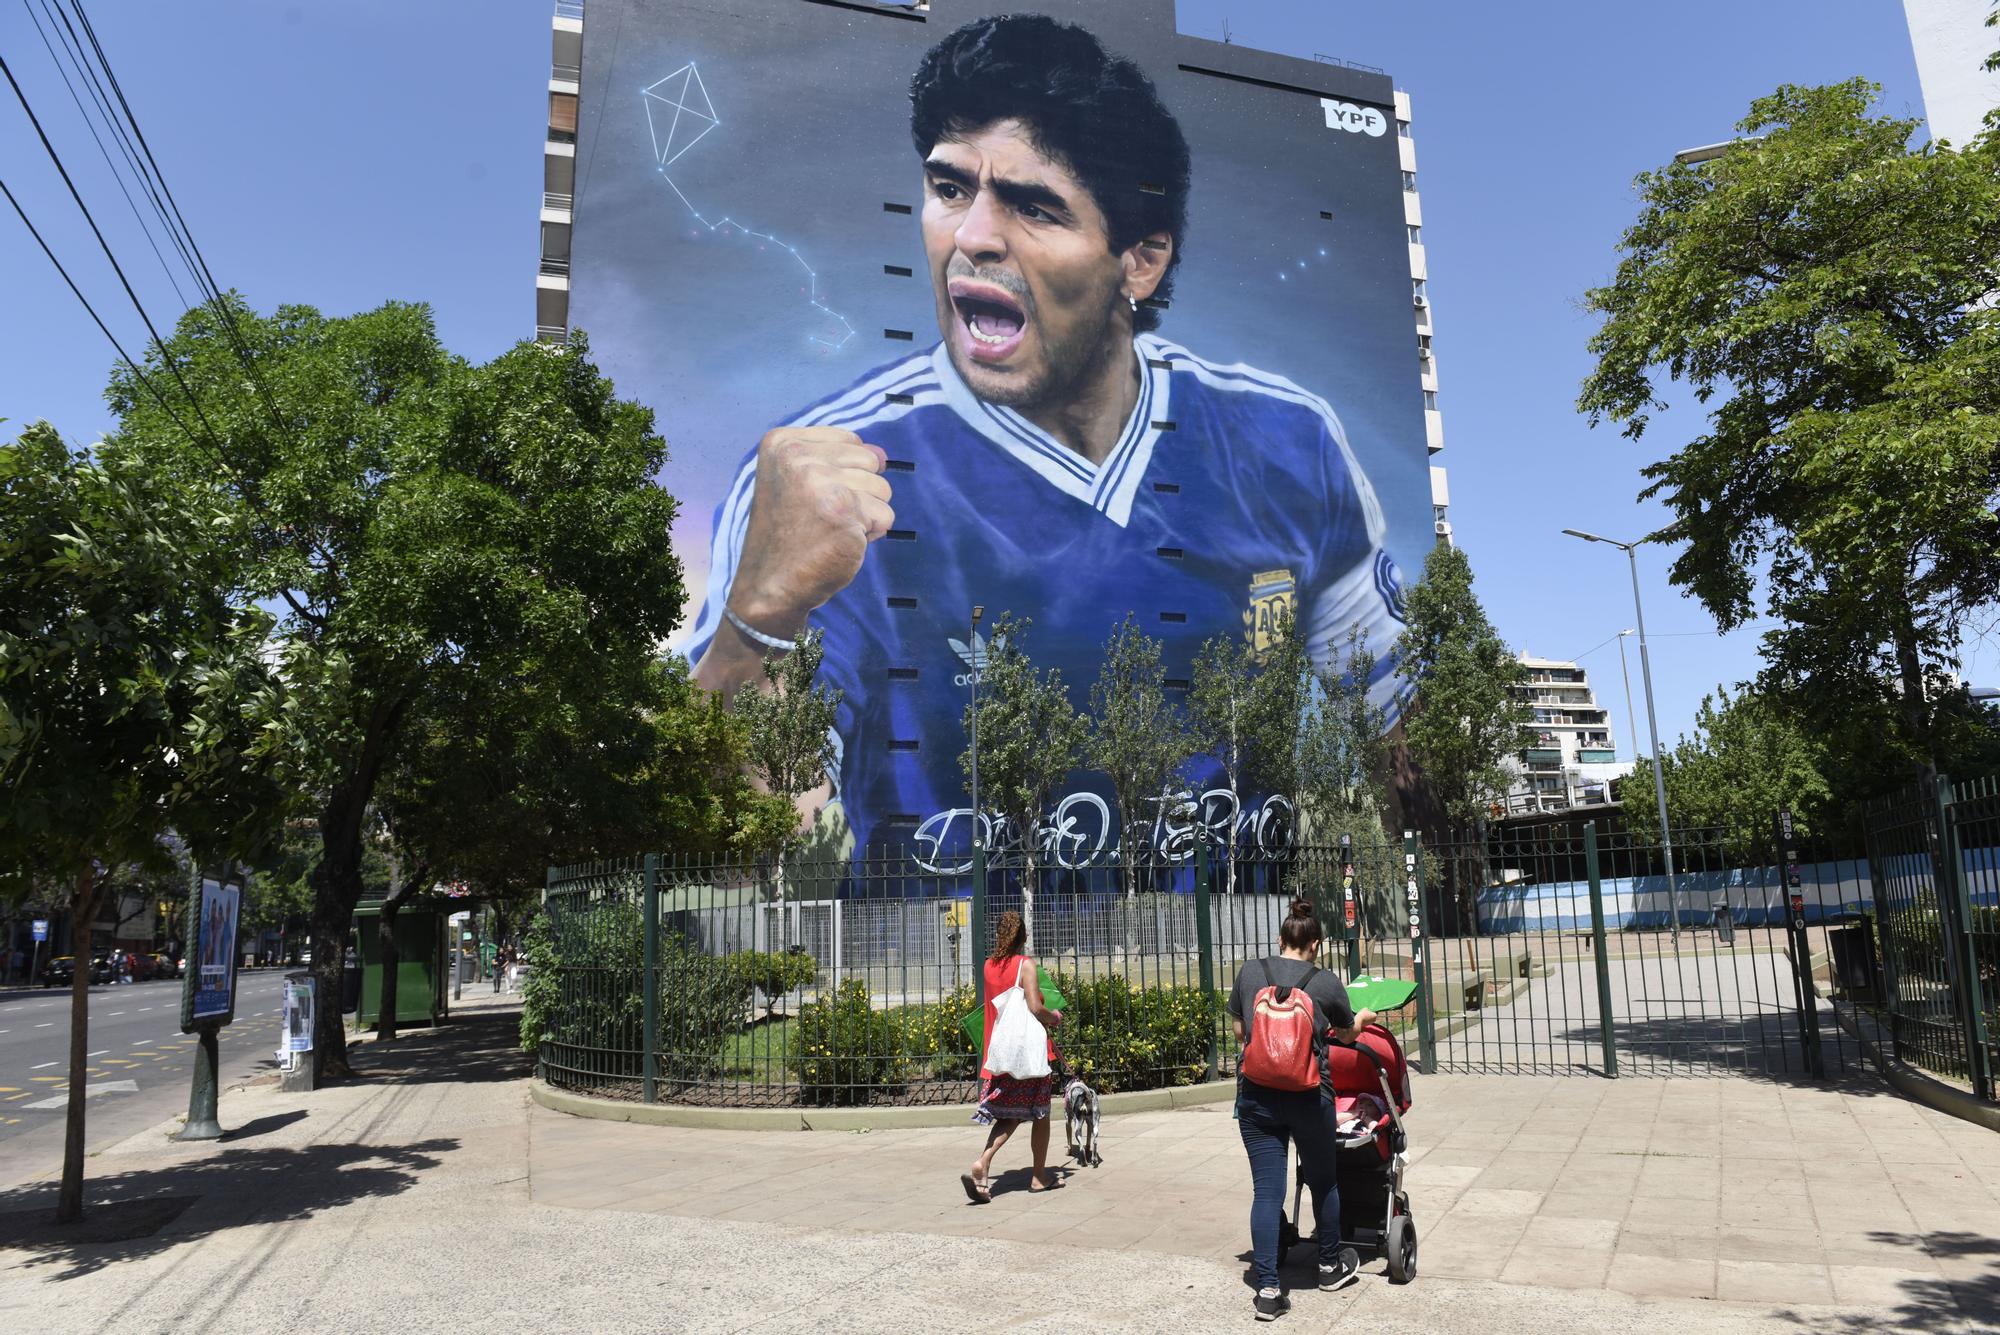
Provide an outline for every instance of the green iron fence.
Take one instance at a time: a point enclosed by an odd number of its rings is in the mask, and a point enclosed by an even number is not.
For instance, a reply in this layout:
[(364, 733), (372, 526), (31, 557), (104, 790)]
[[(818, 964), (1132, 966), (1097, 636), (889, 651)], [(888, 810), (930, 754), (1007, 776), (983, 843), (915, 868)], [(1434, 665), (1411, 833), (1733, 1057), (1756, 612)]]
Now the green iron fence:
[(1880, 1010), (1896, 1055), (1913, 1066), (1964, 1085), (1981, 1098), (1995, 1099), (1995, 1073), (2000, 1064), (1995, 1034), (2000, 1034), (2000, 776), (1958, 786), (1943, 776), (1871, 805), (1867, 814), (1870, 853), (1882, 886), (1876, 913), (1883, 981)]
[(733, 1106), (968, 1102), (977, 1095), (977, 1042), (963, 1021), (980, 1007), (981, 967), (998, 913), (1017, 910), (1029, 924), (1030, 950), (1069, 1003), (1056, 1039), (1066, 1068), (1106, 1091), (1190, 1084), (1233, 1074), (1237, 1054), (1223, 1003), (1242, 963), (1272, 952), (1291, 896), (1310, 896), (1328, 933), (1322, 963), (1343, 973), (1413, 980), (1411, 1004), (1386, 1017), (1423, 1070), (1628, 1074), (1835, 1074), (1862, 1061), (1851, 1031), (1882, 1023), (1885, 974), (1875, 964), (1870, 865), (1859, 849), (1816, 844), (1777, 822), (1760, 832), (1676, 831), (1673, 850), (1586, 826), (1497, 832), (1458, 844), (1352, 837), (1268, 854), (1210, 845), (1027, 869), (1017, 855), (979, 855), (943, 869), (901, 856), (780, 864), (662, 857), (550, 870), (539, 981), (530, 989), (543, 1077), (554, 1084), (616, 1097)]

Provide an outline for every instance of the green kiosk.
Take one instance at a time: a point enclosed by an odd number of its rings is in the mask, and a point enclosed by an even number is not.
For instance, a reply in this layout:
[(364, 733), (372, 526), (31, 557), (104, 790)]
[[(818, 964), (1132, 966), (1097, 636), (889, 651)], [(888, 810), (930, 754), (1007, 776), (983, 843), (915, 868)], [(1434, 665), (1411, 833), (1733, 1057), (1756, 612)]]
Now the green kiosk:
[[(399, 956), (396, 995), (397, 1024), (437, 1025), (447, 1016), (450, 981), (448, 974), (449, 916), (466, 908), (464, 901), (427, 897), (412, 899), (399, 908), (394, 917), (394, 934)], [(356, 1025), (362, 1029), (375, 1025), (380, 1017), (384, 965), (380, 940), (381, 901), (366, 901), (356, 906), (354, 923), (361, 974)]]

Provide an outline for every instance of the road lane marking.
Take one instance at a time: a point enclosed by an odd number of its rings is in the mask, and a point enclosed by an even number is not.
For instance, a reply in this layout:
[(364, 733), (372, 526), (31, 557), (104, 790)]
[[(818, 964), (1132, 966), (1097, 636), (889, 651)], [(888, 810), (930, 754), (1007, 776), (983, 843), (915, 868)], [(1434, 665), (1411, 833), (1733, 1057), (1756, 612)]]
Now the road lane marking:
[(34, 1027), (41, 1028), (52, 1027), (53, 1022), (41, 1022)]
[(127, 1059), (107, 1058), (104, 1064), (109, 1065), (122, 1065), (127, 1066), (135, 1064), (133, 1061)]
[(149, 1006), (140, 1008), (140, 1013), (144, 1013), (152, 1011), (154, 1007)]
[(134, 1042), (133, 1046), (137, 1047), (152, 1044), (154, 1040), (149, 1039), (147, 1040), (138, 1040)]
[(65, 1078), (60, 1076), (33, 1076), (30, 1080), (34, 1082), (53, 1083), (61, 1083)]
[(104, 1050), (98, 1050), (94, 1052), (87, 1053), (87, 1058), (93, 1058), (104, 1054), (110, 1050), (106, 1049)]
[(0, 1093), (10, 1093), (17, 1092), (19, 1087), (0, 1086)]
[(37, 1065), (31, 1068), (33, 1070), (40, 1070), (57, 1065), (58, 1063), (54, 1061), (49, 1061)]
[(110, 1017), (115, 1017), (125, 1015), (126, 1011), (110, 1012)]
[(24, 1093), (9, 1095), (5, 1101), (10, 1102), (29, 1097), (29, 1092)]
[[(113, 1093), (136, 1093), (138, 1089), (137, 1082), (132, 1080), (110, 1080), (84, 1086), (84, 1098), (88, 1099)], [(63, 1106), (67, 1101), (67, 1094), (24, 1105), (26, 1109), (44, 1110)]]

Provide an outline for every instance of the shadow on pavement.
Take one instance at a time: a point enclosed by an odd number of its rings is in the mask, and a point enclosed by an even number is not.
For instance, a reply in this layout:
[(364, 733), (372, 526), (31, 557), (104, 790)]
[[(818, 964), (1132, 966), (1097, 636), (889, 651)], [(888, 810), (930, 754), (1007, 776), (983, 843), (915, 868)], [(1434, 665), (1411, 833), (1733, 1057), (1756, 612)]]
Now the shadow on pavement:
[(436, 1028), (402, 1028), (395, 1042), (350, 1044), (347, 1056), (357, 1079), (390, 1083), (487, 1083), (527, 1078), (533, 1071), (533, 1060), (519, 1046), (519, 1010), (511, 1009), (470, 1012), (450, 1019)]
[(291, 1149), (236, 1149), (202, 1161), (109, 1175), (85, 1182), (86, 1218), (75, 1226), (59, 1227), (50, 1222), (57, 1198), (54, 1183), (0, 1194), (0, 1247), (26, 1252), (25, 1268), (59, 1267), (52, 1279), (70, 1279), (91, 1274), (111, 1263), (138, 1259), (233, 1228), (298, 1220), (366, 1198), (394, 1196), (408, 1189), (459, 1142), (451, 1137), (394, 1146), (323, 1144)]
[(256, 1119), (239, 1127), (227, 1130), (220, 1138), (223, 1143), (234, 1143), (270, 1133), (304, 1119), (310, 1114), (304, 1110), (293, 1110)]
[(1869, 1234), (1875, 1242), (1905, 1246), (1939, 1260), (1985, 1257), (1985, 1264), (1976, 1275), (1905, 1281), (1901, 1300), (1874, 1312), (1833, 1317), (1784, 1313), (1789, 1322), (1815, 1330), (1868, 1331), (1991, 1329), (1987, 1323), (2000, 1308), (2000, 1239), (1964, 1232), (1935, 1232), (1922, 1235), (1880, 1231)]
[[(1869, 1069), (1854, 1040), (1827, 1025), (1821, 1028), (1825, 1080), (1815, 1079), (1807, 1071), (1794, 1016), (1758, 1016), (1700, 1019), (1673, 1017), (1613, 1020), (1613, 1040), (1622, 1073), (1666, 1073), (1697, 1076), (1729, 1076), (1809, 1088), (1834, 1089), (1853, 1095), (1902, 1097)], [(1554, 1041), (1571, 1053), (1586, 1053), (1594, 1069), (1602, 1034), (1595, 1022), (1556, 1031)], [(1504, 1051), (1505, 1032), (1496, 1042)], [(1478, 1051), (1475, 1039), (1467, 1046)]]

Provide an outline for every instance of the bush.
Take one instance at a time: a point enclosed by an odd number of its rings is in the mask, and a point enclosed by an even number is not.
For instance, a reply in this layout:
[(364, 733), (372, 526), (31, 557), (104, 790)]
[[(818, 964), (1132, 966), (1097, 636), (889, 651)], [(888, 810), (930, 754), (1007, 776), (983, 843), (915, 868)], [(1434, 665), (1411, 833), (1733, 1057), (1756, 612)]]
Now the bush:
[[(568, 1075), (632, 1078), (643, 1075), (644, 928), (637, 905), (613, 901), (556, 917), (540, 914), (530, 929), (527, 958), (532, 970), (524, 989), (521, 1039), (523, 1048), (574, 1068)], [(681, 1083), (710, 1078), (717, 1072), (724, 1042), (741, 1023), (743, 996), (728, 964), (696, 949), (677, 933), (662, 931), (658, 946), (659, 1014), (659, 1076)], [(541, 1053), (549, 1044), (562, 1047), (561, 1054)]]
[(743, 999), (747, 1002), (753, 988), (762, 991), (768, 1000), (811, 985), (817, 980), (818, 963), (812, 955), (801, 950), (782, 952), (766, 952), (746, 950), (733, 953), (726, 958), (726, 963), (740, 988)]
[(960, 1080), (977, 1076), (979, 1052), (960, 1021), (978, 1005), (975, 988), (969, 983), (954, 990), (935, 1003), (908, 1007), (899, 1013), (900, 1050), (904, 1057), (903, 1076), (905, 1080), (933, 1079)]
[(1068, 1070), (1102, 1092), (1191, 1085), (1206, 1077), (1208, 1049), (1223, 1007), (1220, 998), (1195, 986), (1159, 986), (1135, 988), (1119, 974), (1083, 981), (1057, 973), (1055, 982), (1070, 1004), (1055, 1038)]
[(815, 1104), (849, 1104), (866, 1102), (875, 1088), (887, 1084), (901, 1063), (897, 1025), (888, 1015), (874, 1010), (867, 983), (855, 978), (841, 983), (833, 993), (803, 1005), (797, 1019), (793, 1052), (803, 1101)]

